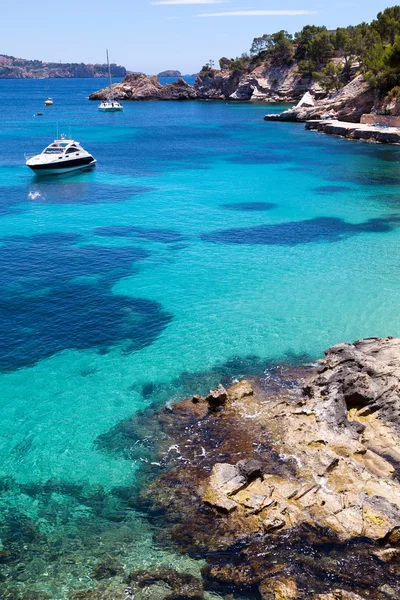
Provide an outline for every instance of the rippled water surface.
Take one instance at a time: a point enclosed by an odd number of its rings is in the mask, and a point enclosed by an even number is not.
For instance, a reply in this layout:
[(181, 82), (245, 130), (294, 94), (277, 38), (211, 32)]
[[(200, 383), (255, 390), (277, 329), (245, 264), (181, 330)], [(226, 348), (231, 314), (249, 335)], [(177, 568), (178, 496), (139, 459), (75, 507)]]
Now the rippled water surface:
[[(205, 390), (224, 377), (235, 376), (271, 362), (314, 360), (328, 345), (372, 335), (400, 335), (398, 300), (400, 284), (400, 149), (337, 139), (305, 131), (302, 125), (263, 122), (263, 114), (284, 108), (219, 102), (150, 102), (125, 104), (124, 113), (101, 114), (86, 96), (105, 82), (90, 80), (51, 80), (52, 107), (43, 107), (45, 89), (43, 81), (0, 81), (0, 384), (1, 426), (0, 453), (0, 580), (3, 598), (63, 600), (97, 585), (97, 566), (113, 558), (125, 571), (165, 563), (197, 574), (202, 564), (153, 543), (154, 524), (145, 521), (132, 500), (137, 463), (107, 451), (94, 442), (121, 420), (149, 404)], [(39, 151), (55, 137), (57, 123), (60, 132), (70, 133), (99, 160), (95, 170), (67, 177), (38, 179), (24, 166), (24, 153)]]

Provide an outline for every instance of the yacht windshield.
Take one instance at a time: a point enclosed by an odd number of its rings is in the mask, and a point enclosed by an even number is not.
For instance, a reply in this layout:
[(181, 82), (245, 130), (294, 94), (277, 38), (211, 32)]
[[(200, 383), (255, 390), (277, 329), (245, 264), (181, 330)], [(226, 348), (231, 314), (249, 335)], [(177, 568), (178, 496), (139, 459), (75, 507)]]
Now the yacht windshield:
[(70, 142), (64, 141), (66, 142), (55, 142), (47, 147), (43, 152), (45, 154), (58, 154), (63, 153), (65, 149), (69, 144)]
[(46, 148), (43, 153), (46, 154), (61, 154), (64, 152), (64, 148), (51, 146), (47, 148)]

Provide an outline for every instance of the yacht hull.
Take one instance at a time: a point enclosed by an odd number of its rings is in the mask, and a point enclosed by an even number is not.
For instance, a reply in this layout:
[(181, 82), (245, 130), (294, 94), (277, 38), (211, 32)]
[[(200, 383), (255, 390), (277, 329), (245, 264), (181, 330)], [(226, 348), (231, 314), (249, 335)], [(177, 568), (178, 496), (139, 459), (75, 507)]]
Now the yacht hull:
[(118, 108), (114, 107), (107, 108), (109, 107), (103, 108), (104, 107), (99, 107), (98, 110), (102, 112), (120, 112), (124, 109), (122, 107)]
[(31, 170), (37, 175), (41, 176), (50, 175), (58, 175), (75, 171), (79, 170), (88, 169), (94, 167), (97, 161), (92, 158), (90, 160), (84, 159), (77, 160), (71, 161), (67, 161), (62, 165), (55, 163), (51, 164), (33, 165), (28, 165)]

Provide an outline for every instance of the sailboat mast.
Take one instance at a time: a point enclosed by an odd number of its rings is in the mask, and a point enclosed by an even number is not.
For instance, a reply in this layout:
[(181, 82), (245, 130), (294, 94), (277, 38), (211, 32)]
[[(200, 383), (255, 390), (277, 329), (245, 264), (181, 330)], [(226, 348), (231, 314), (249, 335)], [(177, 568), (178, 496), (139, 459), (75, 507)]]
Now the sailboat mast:
[(108, 49), (106, 50), (107, 60), (108, 69), (109, 79), (109, 86), (110, 92), (109, 94), (110, 100), (113, 100), (112, 83), (111, 73), (109, 59)]

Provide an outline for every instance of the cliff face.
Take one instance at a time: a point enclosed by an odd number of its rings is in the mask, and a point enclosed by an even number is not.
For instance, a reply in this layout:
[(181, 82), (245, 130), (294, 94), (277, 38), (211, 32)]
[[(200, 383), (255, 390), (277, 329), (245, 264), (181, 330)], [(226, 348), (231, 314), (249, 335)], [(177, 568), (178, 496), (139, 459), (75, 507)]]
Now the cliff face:
[[(114, 84), (112, 87), (114, 97), (119, 100), (188, 100), (196, 98), (196, 93), (193, 87), (189, 86), (183, 79), (179, 78), (178, 81), (170, 84), (161, 85), (157, 76), (148, 76), (140, 74), (128, 74), (120, 84)], [(109, 94), (109, 87), (100, 90), (88, 96), (90, 100), (102, 100), (107, 98)]]
[(291, 65), (279, 65), (264, 64), (247, 71), (231, 70), (231, 61), (222, 59), (223, 69), (202, 71), (197, 78), (194, 85), (198, 99), (211, 99), (253, 101), (288, 102), (294, 102), (300, 99), (306, 91), (313, 89), (318, 95), (323, 95), (322, 91), (309, 75), (299, 74), (297, 62)]
[(362, 114), (369, 113), (374, 107), (376, 99), (376, 94), (375, 90), (370, 88), (367, 83), (363, 80), (362, 75), (358, 75), (349, 83), (340, 90), (332, 95), (316, 101), (311, 97), (311, 101), (306, 103), (301, 102), (293, 108), (285, 111), (279, 115), (267, 115), (264, 120), (305, 121), (312, 119), (335, 119), (340, 121), (359, 122)]

